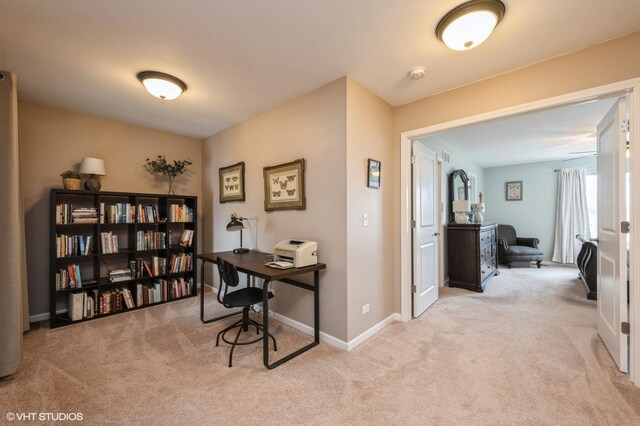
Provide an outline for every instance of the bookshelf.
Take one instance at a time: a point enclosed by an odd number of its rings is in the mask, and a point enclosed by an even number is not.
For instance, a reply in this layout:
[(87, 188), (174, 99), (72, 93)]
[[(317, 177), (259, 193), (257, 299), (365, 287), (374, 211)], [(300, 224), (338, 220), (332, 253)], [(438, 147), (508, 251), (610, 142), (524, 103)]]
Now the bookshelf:
[(50, 322), (52, 328), (78, 323), (195, 296), (196, 292), (197, 222), (197, 197), (192, 196), (52, 189), (50, 195)]

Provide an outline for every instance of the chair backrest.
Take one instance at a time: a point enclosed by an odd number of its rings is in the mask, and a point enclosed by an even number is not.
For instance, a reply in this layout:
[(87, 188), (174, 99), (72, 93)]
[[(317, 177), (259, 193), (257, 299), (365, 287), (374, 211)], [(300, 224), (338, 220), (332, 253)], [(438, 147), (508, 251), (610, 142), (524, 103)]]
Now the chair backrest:
[(517, 245), (517, 241), (516, 232), (513, 226), (509, 225), (502, 225), (498, 224), (498, 239), (505, 239), (509, 246), (513, 245)]
[(220, 286), (217, 298), (220, 303), (226, 306), (224, 300), (227, 294), (229, 287), (234, 287), (238, 286), (239, 282), (239, 277), (238, 272), (235, 266), (219, 257), (216, 260), (216, 261), (220, 277)]

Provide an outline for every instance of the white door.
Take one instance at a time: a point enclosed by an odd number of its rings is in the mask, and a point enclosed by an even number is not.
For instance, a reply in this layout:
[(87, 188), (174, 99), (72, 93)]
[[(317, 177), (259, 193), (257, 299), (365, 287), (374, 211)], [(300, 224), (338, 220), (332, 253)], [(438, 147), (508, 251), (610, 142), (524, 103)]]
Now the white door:
[(413, 194), (412, 198), (414, 227), (412, 236), (413, 240), (413, 302), (413, 316), (417, 317), (438, 299), (438, 233), (438, 216), (437, 212), (438, 198), (438, 181), (437, 177), (438, 169), (437, 155), (419, 142), (412, 142), (413, 163), (412, 172)]
[(597, 126), (598, 210), (597, 291), (597, 330), (607, 349), (621, 371), (628, 372), (628, 353), (627, 336), (621, 333), (621, 322), (627, 321), (628, 310), (627, 301), (627, 260), (626, 235), (621, 233), (621, 222), (625, 220), (625, 174), (626, 134), (620, 128), (621, 121), (626, 118), (626, 103), (624, 99), (620, 99)]

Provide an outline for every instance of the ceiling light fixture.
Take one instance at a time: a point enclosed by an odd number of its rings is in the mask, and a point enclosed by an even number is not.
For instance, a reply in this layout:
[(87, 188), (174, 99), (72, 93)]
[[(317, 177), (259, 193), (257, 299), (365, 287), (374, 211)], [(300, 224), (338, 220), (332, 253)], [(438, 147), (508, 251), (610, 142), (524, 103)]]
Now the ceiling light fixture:
[(186, 85), (181, 79), (165, 73), (154, 71), (144, 71), (137, 74), (137, 78), (144, 86), (149, 93), (162, 100), (171, 100), (175, 99), (188, 89)]
[(413, 80), (418, 80), (424, 77), (426, 73), (426, 71), (425, 67), (419, 66), (414, 68), (409, 71), (408, 76)]
[(505, 13), (505, 5), (499, 0), (472, 0), (458, 6), (450, 11), (441, 19), (436, 28), (436, 32), (437, 38), (443, 42), (451, 49), (460, 51), (472, 49), (485, 41), (490, 35), (494, 29), (501, 21)]

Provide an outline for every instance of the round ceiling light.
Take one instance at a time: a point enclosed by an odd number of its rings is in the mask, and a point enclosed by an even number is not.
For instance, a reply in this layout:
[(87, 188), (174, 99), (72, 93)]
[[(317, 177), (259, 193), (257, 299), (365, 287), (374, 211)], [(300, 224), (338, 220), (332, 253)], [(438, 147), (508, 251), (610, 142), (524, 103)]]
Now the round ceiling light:
[(485, 41), (502, 19), (505, 13), (505, 5), (499, 0), (473, 0), (462, 4), (453, 9), (444, 16), (437, 25), (436, 32), (438, 39), (442, 41), (451, 49), (460, 51), (472, 49)]
[(154, 71), (145, 71), (138, 73), (137, 78), (144, 86), (149, 93), (162, 100), (171, 100), (175, 99), (188, 89), (187, 88), (186, 84), (181, 80), (171, 75), (165, 73)]

